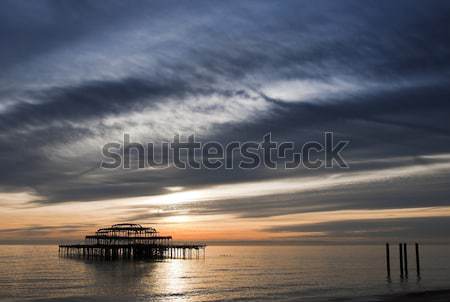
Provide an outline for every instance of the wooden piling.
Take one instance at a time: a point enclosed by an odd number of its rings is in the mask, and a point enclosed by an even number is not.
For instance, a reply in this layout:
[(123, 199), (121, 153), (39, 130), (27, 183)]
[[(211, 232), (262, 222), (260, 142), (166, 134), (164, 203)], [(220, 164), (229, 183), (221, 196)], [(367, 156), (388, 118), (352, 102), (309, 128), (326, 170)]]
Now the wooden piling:
[(415, 246), (416, 262), (416, 268), (417, 276), (421, 277), (420, 276), (420, 266), (419, 249), (419, 245), (416, 241)]
[(403, 254), (402, 243), (399, 243), (399, 254), (400, 270), (400, 276), (403, 277)]
[(408, 265), (407, 248), (407, 243), (405, 243), (403, 244), (404, 258), (404, 267), (405, 275), (407, 278), (408, 274)]
[(387, 272), (387, 276), (390, 277), (390, 258), (389, 243), (386, 243), (386, 260)]

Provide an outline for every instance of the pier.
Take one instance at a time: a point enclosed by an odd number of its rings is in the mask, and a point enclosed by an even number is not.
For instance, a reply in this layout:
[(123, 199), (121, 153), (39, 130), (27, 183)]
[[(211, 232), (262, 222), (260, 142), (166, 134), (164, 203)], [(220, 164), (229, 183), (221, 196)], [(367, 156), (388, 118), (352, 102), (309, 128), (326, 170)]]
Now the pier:
[(206, 245), (202, 244), (172, 243), (172, 236), (161, 236), (157, 230), (151, 227), (144, 227), (138, 224), (133, 224), (125, 223), (123, 224), (115, 224), (110, 227), (97, 230), (94, 235), (86, 235), (84, 244), (77, 244), (59, 245), (59, 255), (62, 257), (77, 257), (89, 259), (102, 259), (106, 260), (125, 259), (198, 259), (205, 256), (205, 251)]

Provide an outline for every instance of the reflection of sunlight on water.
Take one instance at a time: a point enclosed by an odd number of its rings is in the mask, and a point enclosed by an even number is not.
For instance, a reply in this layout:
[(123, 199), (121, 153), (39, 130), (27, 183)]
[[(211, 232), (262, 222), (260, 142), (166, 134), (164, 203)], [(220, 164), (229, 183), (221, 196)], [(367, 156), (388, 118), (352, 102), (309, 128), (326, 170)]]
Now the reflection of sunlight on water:
[(186, 293), (188, 290), (187, 280), (186, 280), (185, 276), (187, 269), (187, 262), (179, 259), (177, 260), (170, 260), (159, 265), (156, 274), (158, 280), (159, 278), (159, 282), (157, 285), (157, 290), (160, 295), (165, 295), (166, 300), (175, 301), (190, 301), (192, 300), (187, 300)]

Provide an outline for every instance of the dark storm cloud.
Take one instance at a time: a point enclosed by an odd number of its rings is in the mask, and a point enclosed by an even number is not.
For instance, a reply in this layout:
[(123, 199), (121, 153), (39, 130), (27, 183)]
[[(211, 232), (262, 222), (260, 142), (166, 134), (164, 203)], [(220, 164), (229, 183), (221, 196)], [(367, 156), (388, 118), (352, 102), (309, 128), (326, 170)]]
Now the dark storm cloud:
[(335, 238), (344, 238), (351, 239), (366, 238), (370, 239), (379, 238), (393, 238), (401, 240), (420, 240), (432, 238), (439, 239), (445, 239), (449, 236), (447, 231), (450, 227), (450, 217), (428, 217), (426, 218), (405, 218), (360, 220), (336, 221), (315, 224), (295, 225), (285, 226), (269, 228), (268, 231), (276, 233), (283, 233), (287, 232), (291, 233), (310, 232), (323, 234), (317, 236), (329, 236)]
[[(142, 1), (135, 1), (132, 6), (119, 1), (111, 0), (108, 4), (82, 0), (75, 3), (68, 1), (43, 0), (38, 3), (31, 3), (27, 1), (6, 0), (2, 2), (2, 8), (0, 12), (0, 41), (2, 45), (8, 45), (0, 50), (0, 61), (4, 69), (9, 70), (34, 58), (43, 56), (52, 51), (71, 45), (75, 45), (86, 36), (99, 35), (108, 31), (113, 31), (128, 23), (131, 16), (141, 16), (153, 17), (157, 14), (165, 13), (161, 4)], [(129, 14), (124, 14), (125, 9)]]
[(79, 232), (88, 232), (94, 230), (100, 226), (87, 223), (81, 223), (79, 224), (67, 224), (62, 226), (50, 225), (29, 225), (18, 228), (5, 228), (0, 230), (1, 244), (22, 244), (26, 243), (31, 244), (55, 244), (58, 240), (54, 237), (54, 234), (64, 234), (64, 236), (69, 236)]
[[(39, 202), (44, 204), (68, 201), (88, 201), (165, 193), (167, 185), (199, 188), (214, 184), (271, 179), (289, 176), (323, 176), (329, 171), (173, 171), (99, 171), (97, 157), (72, 157), (57, 161), (52, 151), (57, 146), (68, 151), (72, 143), (88, 138), (99, 139), (98, 148), (87, 155), (100, 151), (101, 139), (112, 131), (125, 131), (139, 127), (131, 114), (146, 110), (155, 111), (170, 100), (185, 108), (187, 98), (222, 96), (225, 105), (230, 104), (235, 96), (251, 99), (250, 95), (270, 104), (267, 113), (248, 119), (239, 119), (240, 112), (229, 122), (207, 125), (213, 130), (202, 137), (222, 141), (259, 138), (270, 131), (276, 138), (303, 141), (320, 138), (322, 131), (331, 130), (352, 141), (347, 160), (363, 163), (353, 165), (351, 170), (361, 172), (406, 165), (400, 160), (379, 164), (369, 164), (370, 160), (395, 157), (418, 158), (422, 155), (450, 152), (448, 119), (450, 90), (448, 80), (450, 73), (450, 31), (447, 25), (450, 15), (448, 2), (359, 2), (355, 1), (304, 3), (296, 1), (279, 4), (256, 2), (237, 3), (199, 2), (190, 6), (170, 3), (138, 2), (126, 7), (118, 1), (109, 3), (53, 1), (30, 4), (13, 1), (2, 3), (0, 23), (0, 42), (7, 46), (0, 51), (0, 61), (7, 71), (0, 75), (0, 190), (19, 191), (31, 188), (40, 196)], [(193, 214), (230, 213), (245, 217), (264, 217), (322, 209), (391, 208), (447, 204), (446, 174), (412, 181), (397, 180), (395, 189), (388, 185), (357, 185), (339, 189), (327, 189), (316, 192), (251, 199), (217, 201), (187, 207)], [(334, 79), (342, 79), (361, 89), (340, 94), (326, 93), (319, 99), (287, 100), (265, 93), (266, 85), (279, 81), (309, 81), (326, 84)], [(112, 116), (124, 116), (128, 124), (107, 124), (102, 120)], [(210, 115), (222, 114), (221, 107)], [(186, 117), (193, 113), (186, 109)]]
[(144, 106), (149, 106), (168, 97), (181, 98), (191, 94), (201, 95), (209, 92), (204, 89), (189, 87), (188, 84), (176, 79), (159, 79), (155, 81), (133, 78), (129, 78), (118, 81), (95, 81), (84, 83), (78, 86), (60, 87), (55, 87), (48, 90), (40, 91), (34, 96), (32, 92), (30, 97), (37, 101), (37, 103), (26, 103), (14, 106), (0, 123), (0, 129), (5, 130), (24, 126), (24, 124), (30, 127), (42, 125), (44, 120), (48, 124), (59, 121), (66, 122), (81, 122), (95, 118), (101, 118), (106, 115), (117, 114), (127, 111), (139, 110)]
[(0, 230), (0, 234), (13, 234), (17, 235), (19, 233), (28, 235), (33, 234), (44, 234), (56, 231), (61, 232), (65, 232), (70, 233), (75, 231), (84, 230), (88, 228), (91, 228), (95, 226), (94, 224), (82, 224), (70, 225), (68, 224), (63, 226), (50, 226), (34, 225), (18, 228), (9, 228)]

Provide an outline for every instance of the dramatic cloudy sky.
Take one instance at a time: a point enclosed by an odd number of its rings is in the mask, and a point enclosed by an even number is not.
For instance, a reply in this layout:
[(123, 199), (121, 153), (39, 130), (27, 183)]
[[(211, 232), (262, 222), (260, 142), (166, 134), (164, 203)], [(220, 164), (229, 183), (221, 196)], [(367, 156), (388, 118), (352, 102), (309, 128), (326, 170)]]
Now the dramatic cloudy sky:
[[(0, 242), (52, 242), (58, 240), (75, 240), (99, 226), (128, 221), (152, 224), (182, 240), (288, 240), (302, 242), (409, 240), (447, 241), (450, 230), (450, 5), (448, 1), (172, 1), (1, 1), (0, 16)], [(350, 169), (308, 169), (204, 170), (154, 169), (100, 170), (101, 148), (107, 142), (121, 142), (126, 131), (135, 141), (156, 143), (171, 139), (176, 132), (185, 135), (196, 134), (200, 140), (229, 141), (259, 140), (269, 131), (275, 141), (290, 140), (300, 144), (312, 140), (323, 140), (323, 131), (333, 131), (336, 137), (351, 141), (344, 153)]]

